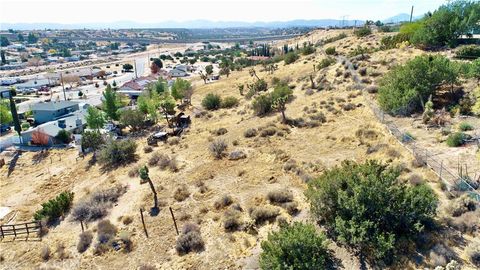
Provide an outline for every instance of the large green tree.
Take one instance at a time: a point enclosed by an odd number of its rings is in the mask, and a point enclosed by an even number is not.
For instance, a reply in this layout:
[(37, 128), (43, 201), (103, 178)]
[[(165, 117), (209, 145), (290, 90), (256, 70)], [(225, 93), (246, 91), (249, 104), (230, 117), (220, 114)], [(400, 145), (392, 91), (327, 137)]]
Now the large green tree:
[(177, 100), (184, 99), (184, 98), (188, 99), (191, 97), (192, 91), (192, 87), (189, 81), (179, 78), (177, 78), (173, 84), (171, 90), (171, 95)]
[(386, 263), (392, 262), (400, 241), (414, 241), (418, 234), (428, 228), (436, 213), (437, 199), (432, 190), (427, 185), (409, 186), (399, 179), (400, 169), (384, 165), (376, 161), (368, 161), (364, 163), (345, 162), (340, 166), (326, 171), (318, 178), (309, 182), (306, 194), (310, 202), (312, 214), (319, 222), (323, 224), (335, 240), (356, 250), (361, 256), (374, 261), (382, 260)]
[(119, 98), (116, 93), (109, 84), (108, 84), (103, 94), (103, 99), (102, 103), (103, 105), (103, 109), (109, 118), (113, 120), (118, 120)]
[(381, 107), (389, 113), (407, 115), (421, 110), (429, 96), (434, 94), (437, 87), (443, 83), (453, 84), (457, 83), (458, 71), (449, 59), (442, 56), (426, 55), (418, 56), (411, 60), (404, 65), (395, 67), (384, 76), (381, 81), (379, 90), (378, 101)]
[(447, 45), (452, 47), (458, 44), (458, 38), (462, 35), (469, 35), (474, 31), (478, 31), (480, 27), (478, 23), (480, 20), (480, 3), (477, 1), (457, 0), (441, 6), (432, 14), (428, 14), (416, 24), (418, 27), (414, 32), (411, 39), (413, 43), (424, 47), (439, 46), (443, 46)]
[(87, 126), (92, 129), (98, 130), (102, 128), (105, 125), (106, 121), (104, 113), (100, 110), (92, 106), (90, 106), (87, 110), (87, 114), (85, 118), (87, 123)]
[(3, 99), (0, 103), (0, 123), (3, 124), (7, 124), (13, 122), (13, 119), (8, 102), (4, 102)]

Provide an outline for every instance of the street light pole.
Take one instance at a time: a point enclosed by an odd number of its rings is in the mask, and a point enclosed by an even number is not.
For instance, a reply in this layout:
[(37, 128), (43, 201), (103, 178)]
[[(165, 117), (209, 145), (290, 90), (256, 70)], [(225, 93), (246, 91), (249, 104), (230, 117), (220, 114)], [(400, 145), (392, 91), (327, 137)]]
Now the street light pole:
[(63, 74), (61, 72), (60, 74), (60, 79), (62, 84), (63, 94), (64, 92), (64, 97), (65, 101), (67, 100), (65, 90), (63, 78)]

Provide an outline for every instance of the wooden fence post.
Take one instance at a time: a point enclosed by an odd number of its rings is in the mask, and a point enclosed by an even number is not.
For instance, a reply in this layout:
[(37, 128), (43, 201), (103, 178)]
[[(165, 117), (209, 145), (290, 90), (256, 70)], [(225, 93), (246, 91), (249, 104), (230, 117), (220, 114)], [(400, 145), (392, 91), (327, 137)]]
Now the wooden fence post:
[(171, 207), (169, 207), (169, 208), (174, 224), (177, 235), (179, 235), (179, 233), (175, 217), (174, 216), (173, 211)]
[(82, 232), (83, 234), (84, 231), (84, 227), (83, 222), (81, 219), (80, 221)]
[(439, 172), (440, 176), (440, 178), (443, 182), (442, 174), (443, 168), (443, 160), (441, 160), (440, 173)]
[(148, 234), (144, 220), (143, 211), (143, 210), (144, 209), (140, 208), (141, 219), (143, 226), (146, 237), (148, 238)]
[(12, 225), (12, 228), (14, 233), (15, 239), (17, 235), (16, 232), (15, 225)]
[(25, 223), (26, 233), (27, 231), (27, 238), (29, 234), (29, 232), (28, 223)]
[(3, 226), (1, 224), (0, 226), (0, 231), (2, 239), (4, 238)]

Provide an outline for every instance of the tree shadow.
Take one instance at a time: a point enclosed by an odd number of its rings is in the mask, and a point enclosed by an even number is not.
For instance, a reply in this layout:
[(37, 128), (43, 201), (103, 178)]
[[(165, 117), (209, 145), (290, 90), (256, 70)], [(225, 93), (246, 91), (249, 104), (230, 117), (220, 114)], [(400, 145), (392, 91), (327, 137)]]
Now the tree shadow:
[(13, 172), (16, 166), (18, 160), (21, 154), (20, 151), (16, 151), (16, 152), (9, 164), (7, 175), (8, 178)]

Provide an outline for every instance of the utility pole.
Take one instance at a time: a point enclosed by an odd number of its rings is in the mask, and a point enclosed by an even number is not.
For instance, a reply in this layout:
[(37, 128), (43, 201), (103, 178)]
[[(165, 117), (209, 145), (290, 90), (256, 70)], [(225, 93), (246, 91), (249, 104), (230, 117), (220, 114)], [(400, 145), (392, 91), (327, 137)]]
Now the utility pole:
[(136, 79), (138, 79), (137, 68), (136, 63), (136, 59), (134, 59), (134, 65), (135, 75)]
[(413, 5), (412, 5), (410, 17), (410, 24), (412, 22), (414, 7)]
[(67, 100), (65, 90), (63, 77), (63, 73), (61, 71), (60, 73), (60, 78), (62, 85), (62, 87), (64, 95), (64, 99), (65, 101)]

